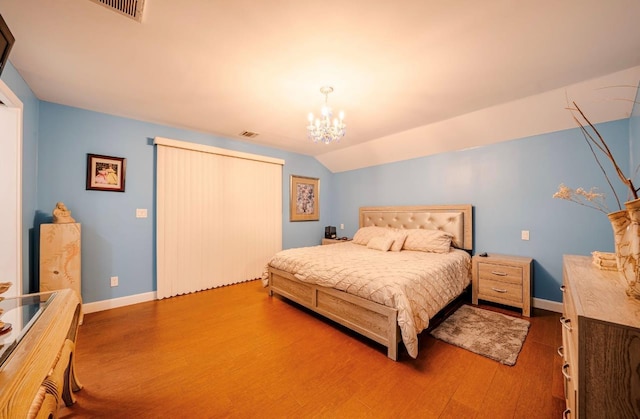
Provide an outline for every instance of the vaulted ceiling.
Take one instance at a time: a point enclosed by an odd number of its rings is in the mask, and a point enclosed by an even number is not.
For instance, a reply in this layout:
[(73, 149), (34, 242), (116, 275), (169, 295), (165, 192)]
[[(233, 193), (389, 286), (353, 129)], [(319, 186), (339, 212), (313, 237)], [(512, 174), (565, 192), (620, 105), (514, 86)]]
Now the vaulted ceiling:
[[(570, 127), (573, 122), (565, 109), (567, 98), (583, 100), (595, 122), (623, 118), (630, 114), (630, 100), (635, 94), (634, 88), (613, 86), (637, 86), (640, 79), (640, 0), (540, 0), (533, 2), (503, 0), (295, 1), (271, 0), (147, 0), (141, 24), (88, 0), (0, 0), (0, 12), (17, 38), (10, 60), (40, 100), (195, 130), (314, 156), (334, 172), (481, 145)], [(308, 112), (318, 113), (324, 99), (319, 90), (324, 84), (335, 87), (328, 104), (346, 114), (347, 134), (339, 144), (314, 144), (305, 137)], [(242, 130), (260, 133), (253, 140), (240, 136)]]

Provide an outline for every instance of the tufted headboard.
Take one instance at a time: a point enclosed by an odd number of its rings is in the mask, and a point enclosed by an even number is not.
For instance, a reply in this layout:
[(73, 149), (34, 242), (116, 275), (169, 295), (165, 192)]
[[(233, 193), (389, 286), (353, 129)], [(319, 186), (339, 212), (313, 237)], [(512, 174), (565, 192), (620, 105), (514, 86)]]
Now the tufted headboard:
[(472, 207), (469, 203), (462, 205), (411, 206), (361, 207), (359, 213), (360, 227), (374, 226), (410, 229), (421, 229), (443, 230), (454, 235), (452, 242), (455, 247), (472, 251), (472, 238), (473, 224)]

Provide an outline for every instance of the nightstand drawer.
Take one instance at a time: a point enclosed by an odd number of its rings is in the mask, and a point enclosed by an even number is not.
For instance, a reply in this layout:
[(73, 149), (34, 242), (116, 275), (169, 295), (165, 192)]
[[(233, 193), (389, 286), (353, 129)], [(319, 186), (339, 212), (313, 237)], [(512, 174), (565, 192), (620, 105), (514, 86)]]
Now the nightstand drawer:
[(522, 309), (523, 316), (529, 317), (531, 313), (531, 299), (532, 259), (526, 257), (492, 254), (480, 256), (473, 256), (472, 261), (472, 303), (476, 304), (482, 299), (505, 305)]
[(523, 292), (521, 284), (515, 284), (507, 282), (492, 280), (494, 279), (482, 279), (479, 284), (478, 298), (492, 300), (504, 300), (513, 302), (522, 303), (523, 299)]
[(489, 263), (478, 263), (478, 271), (479, 279), (483, 280), (491, 280), (513, 284), (522, 285), (523, 277), (523, 271), (521, 266), (512, 266)]

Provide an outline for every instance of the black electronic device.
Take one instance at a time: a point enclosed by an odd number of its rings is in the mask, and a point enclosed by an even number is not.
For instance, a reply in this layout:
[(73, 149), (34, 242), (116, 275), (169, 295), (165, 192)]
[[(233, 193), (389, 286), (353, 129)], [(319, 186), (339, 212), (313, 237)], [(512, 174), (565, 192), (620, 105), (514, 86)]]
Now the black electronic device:
[(336, 227), (334, 226), (326, 226), (325, 229), (325, 238), (330, 239), (335, 239), (337, 236), (336, 231)]
[(15, 42), (15, 39), (10, 30), (8, 26), (4, 20), (0, 14), (0, 76), (8, 60), (9, 54)]
[(486, 257), (489, 255), (485, 252), (481, 253), (477, 256), (482, 257)]

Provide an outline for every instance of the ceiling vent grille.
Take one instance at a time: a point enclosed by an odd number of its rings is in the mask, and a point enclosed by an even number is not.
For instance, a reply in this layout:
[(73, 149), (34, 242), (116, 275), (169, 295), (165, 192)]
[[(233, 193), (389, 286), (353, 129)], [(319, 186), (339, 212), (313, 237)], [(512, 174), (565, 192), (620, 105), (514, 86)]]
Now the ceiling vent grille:
[(142, 17), (145, 0), (89, 0), (95, 3), (102, 5), (111, 10), (117, 12), (137, 21), (138, 22), (142, 22)]
[(241, 136), (249, 138), (253, 138), (259, 135), (258, 133), (249, 131), (242, 131), (240, 134)]

